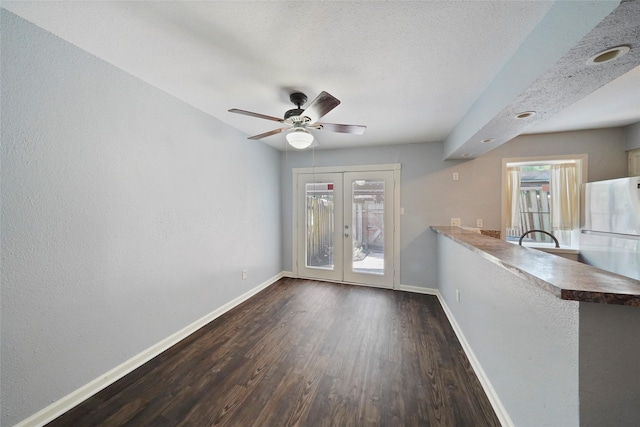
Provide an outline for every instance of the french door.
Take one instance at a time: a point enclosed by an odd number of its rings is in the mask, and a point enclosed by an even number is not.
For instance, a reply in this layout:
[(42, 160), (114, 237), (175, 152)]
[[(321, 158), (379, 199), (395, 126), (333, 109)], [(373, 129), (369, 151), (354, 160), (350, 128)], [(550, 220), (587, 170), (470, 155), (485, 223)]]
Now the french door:
[(394, 240), (394, 170), (370, 171), (297, 174), (296, 206), (297, 228), (297, 275), (301, 277), (353, 283), (392, 288), (394, 283)]

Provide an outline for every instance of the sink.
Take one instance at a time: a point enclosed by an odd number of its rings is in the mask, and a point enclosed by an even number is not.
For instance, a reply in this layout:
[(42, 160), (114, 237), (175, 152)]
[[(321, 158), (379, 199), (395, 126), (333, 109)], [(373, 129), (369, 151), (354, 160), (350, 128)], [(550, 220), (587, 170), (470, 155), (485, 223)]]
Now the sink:
[(579, 250), (575, 249), (564, 248), (544, 247), (531, 247), (531, 248), (555, 255), (560, 256), (567, 259), (580, 262)]

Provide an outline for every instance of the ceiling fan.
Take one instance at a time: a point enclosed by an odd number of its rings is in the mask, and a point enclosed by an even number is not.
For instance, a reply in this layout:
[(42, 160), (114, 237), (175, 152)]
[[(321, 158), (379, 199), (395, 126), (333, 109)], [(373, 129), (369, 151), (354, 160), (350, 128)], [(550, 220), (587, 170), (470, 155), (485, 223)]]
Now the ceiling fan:
[(286, 131), (288, 132), (286, 138), (289, 144), (295, 148), (301, 149), (308, 148), (313, 142), (314, 138), (309, 129), (322, 130), (327, 130), (340, 133), (359, 134), (363, 134), (367, 126), (359, 125), (350, 125), (319, 122), (321, 118), (340, 104), (339, 100), (323, 90), (305, 109), (300, 108), (307, 102), (307, 97), (304, 93), (296, 92), (290, 94), (290, 100), (297, 108), (286, 111), (283, 119), (275, 117), (239, 109), (230, 109), (229, 112), (251, 116), (278, 122), (286, 126), (274, 130), (250, 137), (247, 139), (257, 140)]

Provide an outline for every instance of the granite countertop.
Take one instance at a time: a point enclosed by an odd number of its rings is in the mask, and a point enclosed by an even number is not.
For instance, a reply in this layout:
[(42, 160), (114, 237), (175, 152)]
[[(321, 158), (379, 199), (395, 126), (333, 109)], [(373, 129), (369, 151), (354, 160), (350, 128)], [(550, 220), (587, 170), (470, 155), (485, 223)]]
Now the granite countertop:
[(458, 227), (442, 226), (431, 226), (432, 230), (449, 238), (473, 251), (484, 258), (506, 269), (516, 275), (548, 291), (562, 299), (586, 302), (640, 306), (640, 281), (603, 270), (531, 248), (516, 245), (471, 231), (464, 230)]

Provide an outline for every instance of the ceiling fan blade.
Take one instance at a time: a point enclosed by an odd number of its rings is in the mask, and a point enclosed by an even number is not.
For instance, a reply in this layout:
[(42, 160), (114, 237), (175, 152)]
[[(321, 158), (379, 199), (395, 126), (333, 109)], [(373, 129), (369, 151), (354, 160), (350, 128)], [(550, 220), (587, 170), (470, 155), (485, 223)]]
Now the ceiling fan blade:
[(309, 117), (311, 123), (316, 123), (318, 120), (340, 104), (339, 100), (323, 90), (304, 111), (301, 116)]
[(271, 131), (249, 137), (248, 139), (252, 140), (256, 140), (280, 133), (290, 128), (280, 128)]
[(324, 123), (316, 123), (321, 129), (330, 131), (334, 132), (354, 134), (361, 135), (363, 134), (367, 127), (363, 125), (348, 125), (344, 124)]
[(234, 108), (227, 111), (234, 113), (255, 117), (282, 123), (284, 122), (284, 119), (279, 118), (262, 114)]

